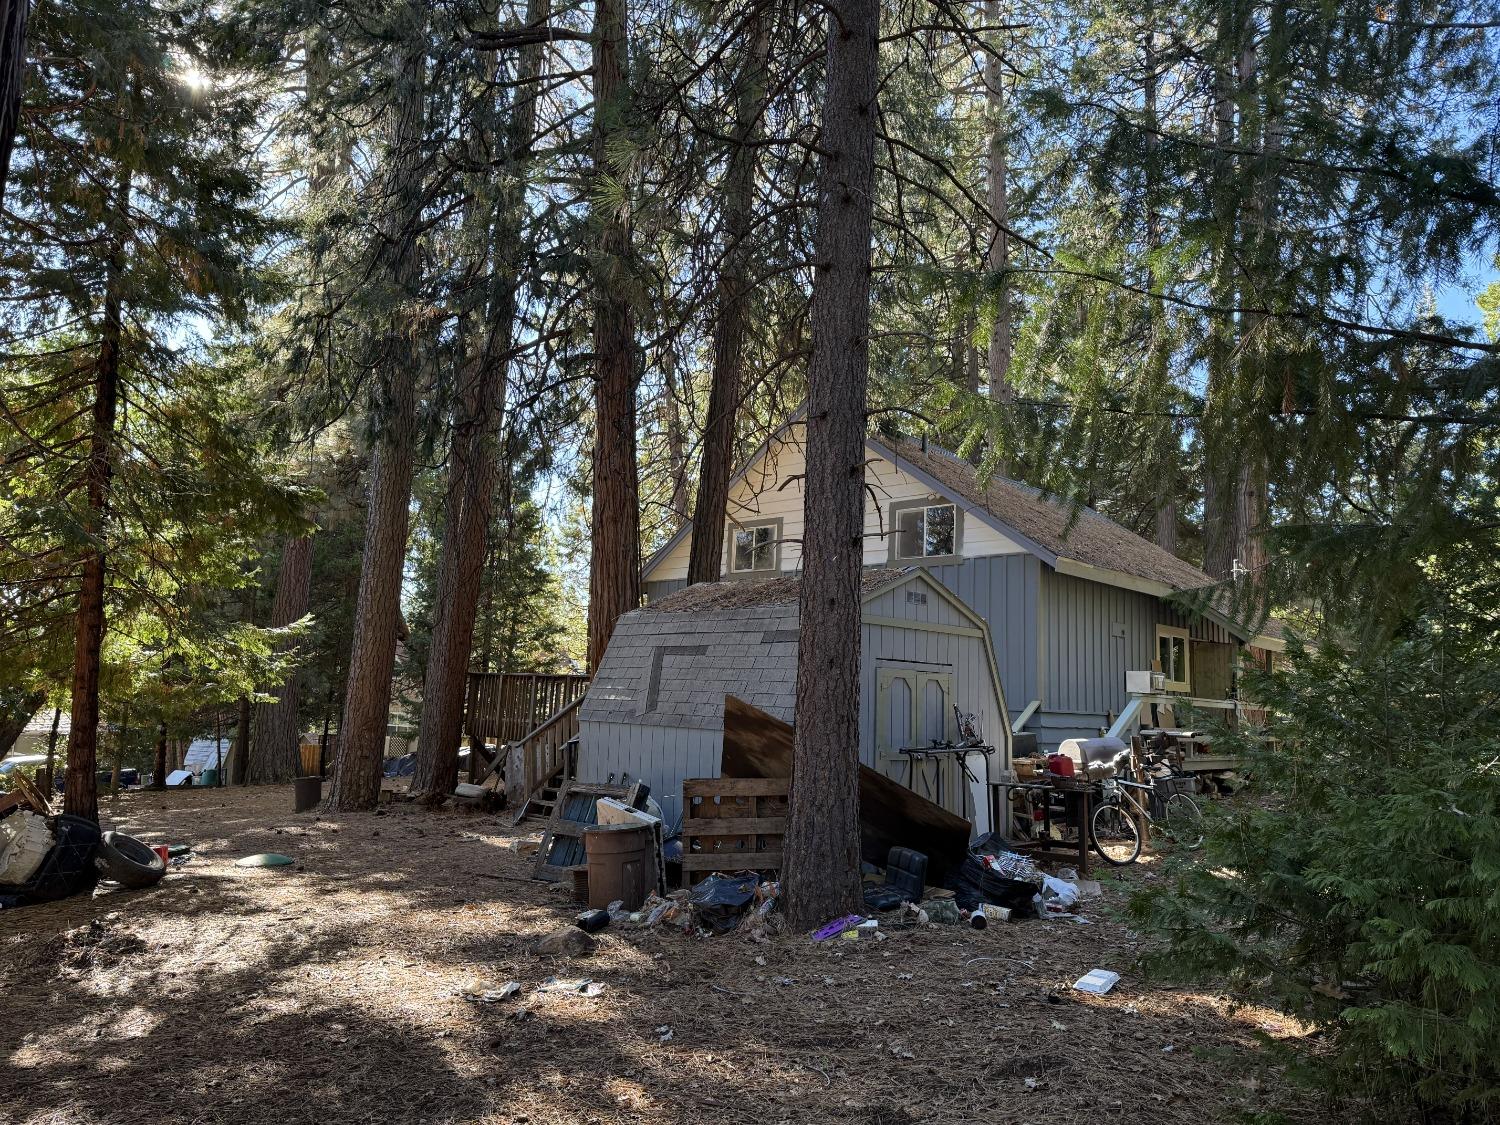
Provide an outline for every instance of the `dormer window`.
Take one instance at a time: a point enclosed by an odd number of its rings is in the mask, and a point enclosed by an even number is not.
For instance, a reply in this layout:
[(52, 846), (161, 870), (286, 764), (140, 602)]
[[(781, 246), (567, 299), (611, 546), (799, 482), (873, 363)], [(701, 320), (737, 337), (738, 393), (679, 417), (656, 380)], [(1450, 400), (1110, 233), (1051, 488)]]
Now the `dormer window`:
[(729, 574), (734, 575), (754, 575), (776, 573), (779, 568), (780, 520), (751, 524), (732, 525), (729, 529)]
[(893, 505), (891, 509), (891, 562), (930, 562), (934, 560), (954, 561), (960, 553), (961, 517), (954, 503), (913, 502)]

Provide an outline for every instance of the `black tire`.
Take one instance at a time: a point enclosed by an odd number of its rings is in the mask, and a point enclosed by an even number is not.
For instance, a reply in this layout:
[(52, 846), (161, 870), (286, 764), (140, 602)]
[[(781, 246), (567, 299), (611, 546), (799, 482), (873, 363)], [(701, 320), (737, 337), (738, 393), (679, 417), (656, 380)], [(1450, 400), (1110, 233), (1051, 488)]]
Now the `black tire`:
[(111, 831), (104, 833), (98, 848), (97, 861), (104, 877), (131, 889), (142, 889), (153, 886), (166, 875), (166, 863), (151, 847), (125, 834)]
[(1122, 866), (1135, 862), (1141, 853), (1141, 841), (1139, 829), (1134, 819), (1117, 804), (1100, 804), (1093, 812), (1090, 827), (1091, 842), (1095, 850), (1108, 864)]
[(1175, 845), (1193, 850), (1203, 843), (1202, 814), (1196, 802), (1185, 794), (1177, 793), (1167, 799), (1162, 820), (1163, 832)]

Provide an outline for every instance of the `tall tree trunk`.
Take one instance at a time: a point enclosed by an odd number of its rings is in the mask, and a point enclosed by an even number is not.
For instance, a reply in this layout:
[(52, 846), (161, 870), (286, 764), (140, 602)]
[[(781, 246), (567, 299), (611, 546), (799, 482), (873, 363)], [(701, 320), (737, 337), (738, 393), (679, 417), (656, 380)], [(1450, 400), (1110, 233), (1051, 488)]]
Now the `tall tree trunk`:
[(665, 433), (669, 468), (672, 484), (668, 504), (672, 517), (671, 525), (674, 531), (687, 523), (689, 516), (688, 505), (687, 442), (682, 409), (683, 385), (678, 375), (675, 355), (668, 344), (661, 355), (664, 388), (661, 400), (662, 422)]
[(607, 183), (625, 183), (628, 174), (611, 153), (616, 137), (624, 131), (629, 99), (625, 71), (627, 36), (625, 0), (595, 0), (593, 52), (594, 71), (593, 158), (597, 188), (593, 216), (597, 245), (590, 258), (594, 291), (595, 427), (592, 461), (591, 561), (587, 659), (591, 671), (597, 670), (619, 616), (638, 607), (640, 599), (639, 496), (636, 423), (637, 364), (634, 319), (630, 289), (631, 226), (628, 197), (616, 207), (607, 200)]
[(714, 582), (721, 576), (728, 490), (735, 459), (736, 420), (744, 388), (744, 350), (749, 294), (749, 249), (746, 240), (752, 226), (757, 166), (757, 140), (765, 99), (766, 68), (769, 49), (769, 10), (758, 8), (735, 86), (729, 162), (724, 184), (724, 221), (726, 244), (717, 286), (713, 368), (700, 460), (687, 583)]
[(249, 697), (243, 695), (237, 700), (236, 729), (235, 737), (231, 750), (229, 775), (228, 780), (241, 785), (248, 784), (248, 766), (251, 742), (252, 706)]
[(828, 18), (826, 75), (820, 146), (824, 156), (820, 171), (807, 418), (806, 520), (800, 600), (800, 632), (792, 784), (785, 866), (789, 916), (794, 927), (804, 928), (860, 907), (859, 754), (858, 740), (866, 402), (879, 17), (878, 0), (830, 0)]
[[(466, 684), (493, 511), (493, 493), (498, 470), (498, 436), (503, 423), (507, 393), (508, 353), (513, 343), (522, 267), (527, 172), (536, 119), (536, 80), (543, 64), (541, 44), (521, 49), (517, 70), (517, 96), (503, 140), (501, 182), (492, 207), (485, 209), (485, 225), (493, 227), (493, 252), (487, 256), (491, 279), (483, 327), (473, 330), (450, 463), (448, 506), (439, 561), (430, 654), (424, 683), (417, 758), (411, 789), (414, 796), (432, 800), (445, 798), (456, 786)], [(550, 17), (550, 0), (529, 0), (526, 25), (539, 27)], [(475, 273), (482, 273), (486, 263), (482, 258)]]
[[(241, 759), (245, 782), (252, 784), (285, 783), (300, 774), (300, 740), (299, 701), (296, 670), (291, 669), (278, 690), (278, 698), (273, 702), (255, 704), (254, 734), (247, 759)], [(274, 628), (285, 628), (307, 615), (310, 597), (313, 547), (312, 537), (301, 536), (284, 541), (269, 624)], [(293, 646), (291, 641), (278, 641), (278, 650), (284, 652)]]
[[(1286, 386), (1273, 378), (1265, 317), (1257, 313), (1241, 316), (1233, 360), (1224, 356), (1218, 374), (1227, 383), (1216, 388), (1210, 372), (1209, 409), (1226, 413), (1209, 431), (1219, 435), (1214, 463), (1209, 466), (1205, 500), (1205, 570), (1216, 577), (1237, 579), (1254, 601), (1263, 582), (1266, 557), (1263, 534), (1267, 516), (1267, 462), (1262, 435), (1243, 424), (1285, 403)], [(1237, 55), (1233, 76), (1225, 75), (1225, 90), (1235, 87), (1239, 111), (1237, 144), (1242, 152), (1260, 148), (1263, 154), (1251, 177), (1237, 176), (1249, 198), (1235, 197), (1235, 223), (1229, 244), (1242, 270), (1237, 291), (1246, 304), (1256, 308), (1268, 304), (1278, 256), (1276, 225), (1279, 166), (1276, 159), (1282, 142), (1281, 102), (1286, 40), (1285, 6), (1279, 2), (1271, 7), (1269, 32), (1261, 46), (1257, 42), (1254, 6), (1247, 6), (1234, 30)], [(1218, 134), (1221, 145), (1234, 139), (1233, 107), (1224, 109), (1222, 94)], [(1267, 52), (1266, 66), (1261, 67), (1260, 50)]]
[(394, 659), (401, 616), (401, 579), (407, 544), (409, 508), (417, 431), (416, 410), (418, 355), (403, 305), (414, 298), (419, 277), (416, 240), (422, 202), (420, 149), (423, 137), (425, 57), (422, 8), (407, 4), (404, 38), (393, 65), (396, 92), (384, 178), (386, 210), (381, 220), (383, 272), (392, 292), (403, 298), (390, 315), (377, 359), (380, 397), (373, 412), (379, 426), (369, 469), (366, 532), (341, 724), (327, 807), (344, 811), (374, 808), (379, 798)]
[(123, 713), (120, 728), (116, 735), (110, 779), (110, 797), (118, 797), (123, 759), (129, 733), (129, 725), (130, 709), (127, 705)]
[[(1169, 349), (1165, 301), (1158, 293), (1162, 280), (1157, 274), (1156, 257), (1162, 246), (1162, 223), (1160, 213), (1160, 193), (1158, 87), (1159, 80), (1154, 7), (1147, 5), (1143, 99), (1146, 156), (1145, 179), (1145, 214), (1147, 262), (1146, 281), (1150, 322), (1147, 364), (1148, 395), (1157, 402), (1169, 383)], [(1150, 460), (1154, 491), (1154, 539), (1159, 546), (1175, 554), (1178, 549), (1178, 462), (1181, 454), (1176, 424), (1168, 419), (1150, 433), (1153, 455)]]
[[(1202, 430), (1204, 504), (1203, 508), (1204, 570), (1214, 578), (1229, 579), (1237, 553), (1236, 504), (1234, 499), (1235, 451), (1229, 425), (1234, 379), (1234, 324), (1227, 314), (1219, 313), (1210, 320), (1205, 395)], [(1233, 304), (1236, 291), (1234, 271), (1239, 228), (1239, 185), (1233, 149), (1235, 142), (1235, 79), (1243, 30), (1230, 4), (1220, 10), (1216, 39), (1215, 152), (1212, 193), (1217, 228), (1211, 289), (1215, 305), (1225, 309)]]
[(63, 812), (97, 822), (97, 758), (100, 718), (99, 693), (101, 649), (105, 627), (106, 559), (106, 528), (115, 457), (116, 421), (119, 400), (123, 319), (121, 288), (125, 262), (127, 213), (130, 194), (130, 172), (125, 171), (116, 185), (114, 202), (118, 231), (108, 260), (100, 343), (94, 367), (94, 396), (89, 458), (85, 471), (87, 498), (87, 532), (76, 616), (70, 724)]
[(165, 722), (160, 722), (157, 729), (152, 789), (161, 790), (166, 787), (166, 778), (168, 771), (168, 752), (167, 729)]
[[(984, 71), (989, 129), (987, 180), (987, 205), (990, 217), (991, 239), (986, 263), (987, 269), (996, 279), (995, 311), (988, 347), (988, 387), (990, 399), (998, 403), (1008, 403), (1012, 396), (1010, 373), (1013, 350), (1012, 286), (1008, 274), (1010, 267), (1008, 171), (1009, 125), (1005, 94), (1002, 53), (997, 40), (987, 54)], [(997, 29), (1003, 20), (1002, 5), (998, 0), (987, 0), (985, 7), (986, 24)], [(1000, 31), (993, 30), (988, 33), (998, 40)]]
[(0, 204), (3, 204), (14, 142), (19, 126), (19, 114), (24, 84), (26, 54), (26, 29), (30, 0), (0, 0)]
[(60, 707), (55, 707), (49, 736), (45, 769), (45, 792), (50, 796), (54, 792), (56, 780), (55, 773), (56, 749), (59, 735), (60, 721), (62, 711)]

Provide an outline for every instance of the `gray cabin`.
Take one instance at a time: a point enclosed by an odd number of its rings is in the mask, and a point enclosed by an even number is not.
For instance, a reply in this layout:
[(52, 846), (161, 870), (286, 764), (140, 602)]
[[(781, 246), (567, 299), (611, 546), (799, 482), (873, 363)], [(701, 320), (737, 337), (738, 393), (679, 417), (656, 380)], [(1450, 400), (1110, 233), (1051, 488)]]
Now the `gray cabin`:
[[(1023, 483), (998, 476), (982, 479), (969, 462), (923, 441), (867, 437), (865, 563), (869, 569), (921, 565), (989, 625), (995, 662), (1018, 729), (1033, 732), (1043, 749), (1053, 749), (1065, 738), (1093, 736), (1140, 709), (1126, 689), (1125, 672), (1155, 670), (1164, 674), (1167, 693), (1212, 702), (1233, 699), (1240, 653), (1264, 660), (1284, 646), (1270, 623), (1249, 629), (1215, 608), (1189, 614), (1173, 598), (1214, 585), (1210, 575), (1088, 507), (1078, 508)], [(713, 533), (721, 537), (725, 582), (763, 582), (800, 569), (805, 425), (794, 417), (757, 451), (731, 481), (728, 521)], [(648, 602), (684, 587), (693, 526), (689, 523), (647, 561), (642, 573)]]
[[(799, 620), (797, 575), (756, 583), (726, 582), (697, 585), (621, 617), (580, 709), (577, 777), (597, 783), (624, 776), (647, 782), (671, 824), (680, 818), (682, 780), (720, 775), (725, 695), (735, 696), (787, 722), (794, 722)], [(922, 568), (867, 570), (863, 583), (860, 761), (971, 821), (979, 834), (990, 829), (989, 785), (1010, 762), (1010, 726), (992, 642), (985, 622)], [(967, 755), (967, 774), (953, 757), (922, 759), (900, 753), (901, 749), (957, 740), (955, 709), (978, 718), (980, 736), (991, 750)]]

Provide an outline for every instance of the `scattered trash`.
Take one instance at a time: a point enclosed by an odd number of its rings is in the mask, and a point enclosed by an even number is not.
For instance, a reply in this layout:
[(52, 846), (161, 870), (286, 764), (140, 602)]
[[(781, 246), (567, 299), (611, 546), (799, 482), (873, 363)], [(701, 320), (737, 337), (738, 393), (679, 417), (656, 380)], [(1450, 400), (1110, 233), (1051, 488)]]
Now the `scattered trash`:
[(1072, 987), (1076, 990), (1096, 995), (1106, 995), (1120, 979), (1120, 973), (1102, 969), (1093, 969), (1080, 978)]
[(1166, 1044), (1160, 1049), (1164, 1053), (1172, 1053), (1174, 1050), (1174, 1044)]
[(538, 956), (583, 956), (593, 952), (597, 946), (596, 939), (575, 926), (570, 926), (537, 939), (531, 944), (530, 952)]
[(737, 932), (757, 942), (765, 942), (782, 928), (783, 918), (772, 913), (780, 895), (781, 885), (779, 881), (768, 880), (760, 883), (755, 890), (755, 902), (739, 923)]
[(517, 995), (522, 989), (520, 983), (513, 980), (507, 981), (498, 988), (489, 987), (488, 983), (477, 977), (472, 977), (455, 991), (467, 998), (485, 1003), (493, 1003), (505, 1001)]
[(920, 908), (926, 915), (932, 924), (946, 924), (959, 925), (964, 921), (962, 913), (957, 902), (951, 898), (936, 898), (927, 900), (920, 904)]
[(1079, 890), (1076, 884), (1062, 879), (1044, 875), (1041, 896), (1043, 906), (1050, 906), (1054, 903), (1064, 909), (1072, 907), (1079, 900)]
[(674, 1035), (673, 1028), (669, 1025), (663, 1025), (655, 1028), (654, 1032), (657, 1036), (659, 1044), (664, 1044), (672, 1041)]
[(817, 942), (822, 942), (834, 937), (852, 928), (862, 921), (862, 916), (855, 914), (849, 914), (833, 920), (812, 933), (812, 941)]
[(291, 866), (295, 862), (292, 857), (278, 853), (260, 853), (243, 857), (235, 861), (235, 866), (248, 868), (277, 867)]
[(928, 864), (927, 856), (910, 848), (893, 847), (888, 854), (884, 885), (866, 888), (863, 899), (869, 909), (880, 911), (896, 909), (904, 902), (915, 902), (922, 898)]
[(1035, 1077), (1026, 1077), (1024, 1080), (1024, 1084), (1027, 1089), (1034, 1089), (1038, 1088), (1040, 1084), (1040, 1080)]
[(700, 926), (714, 933), (725, 933), (736, 928), (744, 911), (755, 898), (760, 881), (759, 876), (751, 872), (740, 872), (731, 875), (715, 872), (692, 888), (689, 897), (695, 919)]
[(101, 837), (96, 858), (102, 876), (130, 889), (144, 889), (155, 885), (165, 876), (167, 868), (166, 857), (145, 843), (119, 832), (107, 831)]
[(574, 925), (586, 933), (596, 933), (609, 925), (612, 919), (611, 912), (605, 909), (585, 910), (576, 916)]
[(560, 979), (554, 976), (547, 978), (535, 991), (539, 993), (561, 993), (576, 994), (591, 998), (600, 995), (604, 990), (604, 985), (589, 978)]

